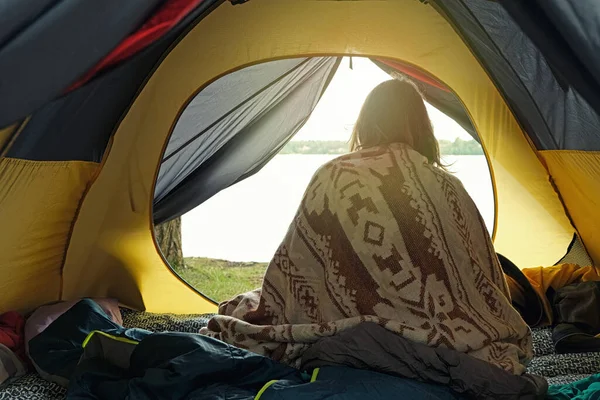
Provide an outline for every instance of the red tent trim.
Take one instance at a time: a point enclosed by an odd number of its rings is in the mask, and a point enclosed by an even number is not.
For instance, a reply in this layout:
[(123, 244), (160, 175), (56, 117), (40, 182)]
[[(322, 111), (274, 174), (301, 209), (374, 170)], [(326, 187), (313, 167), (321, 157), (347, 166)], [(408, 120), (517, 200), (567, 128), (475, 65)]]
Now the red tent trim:
[(450, 92), (446, 85), (441, 82), (435, 78), (423, 71), (417, 68), (397, 61), (393, 61), (382, 59), (378, 59), (376, 60), (396, 70), (404, 73), (418, 80), (427, 84), (435, 87), (446, 92)]
[(122, 42), (100, 62), (75, 83), (68, 88), (67, 92), (75, 89), (85, 84), (101, 71), (118, 63), (134, 55), (153, 43), (178, 23), (201, 3), (204, 0), (167, 0), (149, 20), (139, 29), (128, 37)]

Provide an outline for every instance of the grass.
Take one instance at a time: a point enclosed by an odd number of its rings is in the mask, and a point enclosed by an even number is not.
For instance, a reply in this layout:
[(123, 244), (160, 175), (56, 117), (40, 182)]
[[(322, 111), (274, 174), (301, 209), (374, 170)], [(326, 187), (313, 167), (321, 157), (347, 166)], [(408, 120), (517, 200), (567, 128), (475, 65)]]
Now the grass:
[(194, 287), (217, 302), (228, 300), (238, 294), (253, 290), (261, 287), (263, 278), (267, 265), (266, 263), (243, 262), (234, 262), (205, 258), (193, 257), (189, 257), (185, 259), (185, 268), (177, 270), (181, 277)]

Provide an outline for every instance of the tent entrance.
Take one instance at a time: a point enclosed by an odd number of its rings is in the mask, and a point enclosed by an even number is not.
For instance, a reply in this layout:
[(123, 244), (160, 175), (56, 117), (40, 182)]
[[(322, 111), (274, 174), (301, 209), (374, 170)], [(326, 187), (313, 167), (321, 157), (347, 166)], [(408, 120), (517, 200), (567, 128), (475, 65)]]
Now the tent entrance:
[(166, 147), (155, 191), (155, 220), (159, 225), (165, 254), (173, 248), (161, 232), (168, 232), (169, 222), (164, 221), (173, 210), (188, 210), (170, 226), (179, 230), (182, 225), (183, 260), (166, 258), (175, 272), (194, 288), (218, 302), (238, 293), (259, 287), (266, 266), (283, 237), (313, 173), (324, 163), (346, 152), (352, 128), (366, 95), (380, 82), (399, 77), (410, 79), (419, 86), (428, 102), (427, 106), (446, 162), (473, 195), (492, 235), (495, 222), (494, 190), (488, 163), (479, 139), (461, 103), (446, 86), (418, 69), (397, 62), (389, 63), (362, 57), (319, 57), (315, 58), (295, 58), (265, 62), (240, 69), (221, 77), (196, 94), (181, 114)]

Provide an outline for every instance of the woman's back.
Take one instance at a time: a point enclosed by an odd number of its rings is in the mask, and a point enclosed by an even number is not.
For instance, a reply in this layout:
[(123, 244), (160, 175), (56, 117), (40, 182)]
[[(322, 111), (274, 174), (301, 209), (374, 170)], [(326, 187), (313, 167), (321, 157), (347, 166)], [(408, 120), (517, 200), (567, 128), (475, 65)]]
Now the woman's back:
[(521, 374), (532, 355), (530, 330), (510, 303), (507, 286), (485, 225), (475, 205), (458, 180), (442, 169), (438, 145), (422, 98), (414, 84), (402, 81), (388, 81), (377, 86), (368, 96), (357, 120), (351, 141), (351, 153), (336, 159), (319, 169), (307, 189), (292, 224), (268, 267), (261, 289), (242, 295), (221, 305), (219, 313), (203, 332), (228, 342), (291, 364), (297, 364), (303, 352), (321, 337), (330, 336), (366, 321), (372, 321), (410, 340), (433, 347), (446, 347), (487, 361), (515, 374)]
[(440, 169), (430, 165), (424, 157), (406, 145), (395, 144), (360, 151), (334, 160), (318, 170), (308, 187), (293, 223), (267, 270), (262, 289), (257, 298), (246, 295), (223, 305), (221, 311), (256, 327), (236, 326), (237, 321), (225, 319), (217, 327), (214, 320), (210, 329), (234, 338), (234, 344), (264, 352), (285, 362), (293, 362), (311, 342), (365, 321), (374, 321), (409, 339), (435, 347), (442, 346), (473, 355), (517, 374), (524, 370), (523, 364), (532, 356), (528, 328), (510, 304), (507, 287), (484, 224), (473, 202), (457, 179)]

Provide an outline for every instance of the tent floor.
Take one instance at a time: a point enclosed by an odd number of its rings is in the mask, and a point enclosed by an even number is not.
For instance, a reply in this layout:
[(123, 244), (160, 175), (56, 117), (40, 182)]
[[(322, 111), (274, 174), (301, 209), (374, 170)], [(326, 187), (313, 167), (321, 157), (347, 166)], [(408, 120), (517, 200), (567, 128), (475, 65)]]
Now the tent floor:
[[(555, 354), (551, 339), (551, 329), (533, 329), (535, 356), (529, 367), (529, 372), (545, 376), (551, 384), (558, 384), (569, 383), (583, 378), (600, 371), (600, 353), (570, 354)], [(155, 331), (197, 332), (200, 328), (206, 325), (210, 315), (190, 315), (154, 314), (122, 309), (124, 326), (129, 327), (135, 327)], [(11, 381), (0, 389), (0, 400), (55, 400), (64, 399), (66, 393), (65, 389), (53, 383), (44, 380), (36, 374), (29, 374)]]

